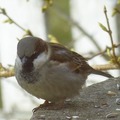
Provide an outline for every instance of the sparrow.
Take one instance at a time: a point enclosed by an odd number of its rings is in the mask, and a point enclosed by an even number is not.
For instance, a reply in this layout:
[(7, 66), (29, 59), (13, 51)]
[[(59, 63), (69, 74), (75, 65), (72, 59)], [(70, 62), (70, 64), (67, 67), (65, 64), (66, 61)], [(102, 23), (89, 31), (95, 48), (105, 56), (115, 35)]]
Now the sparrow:
[(17, 49), (17, 55), (15, 63), (15, 75), (19, 85), (26, 91), (39, 99), (41, 98), (45, 100), (45, 102), (43, 105), (47, 106), (51, 103), (58, 103), (61, 101), (65, 102), (64, 101), (69, 98), (71, 98), (77, 95), (79, 95), (79, 93), (86, 81), (87, 77), (91, 74), (96, 74), (104, 76), (110, 78), (114, 77), (107, 73), (93, 69), (86, 61), (84, 57), (73, 51), (71, 51), (67, 48), (60, 44), (47, 42), (37, 37), (26, 37), (22, 39), (18, 42)]

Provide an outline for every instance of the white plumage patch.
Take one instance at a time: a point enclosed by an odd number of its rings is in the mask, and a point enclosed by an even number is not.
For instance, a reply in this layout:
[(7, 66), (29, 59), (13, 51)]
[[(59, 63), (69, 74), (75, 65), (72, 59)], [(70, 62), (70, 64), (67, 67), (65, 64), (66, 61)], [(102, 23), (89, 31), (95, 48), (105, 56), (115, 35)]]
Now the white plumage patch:
[(43, 66), (48, 62), (49, 58), (48, 54), (45, 52), (41, 53), (36, 59), (34, 59), (33, 63), (35, 68), (39, 68), (38, 69), (42, 67)]

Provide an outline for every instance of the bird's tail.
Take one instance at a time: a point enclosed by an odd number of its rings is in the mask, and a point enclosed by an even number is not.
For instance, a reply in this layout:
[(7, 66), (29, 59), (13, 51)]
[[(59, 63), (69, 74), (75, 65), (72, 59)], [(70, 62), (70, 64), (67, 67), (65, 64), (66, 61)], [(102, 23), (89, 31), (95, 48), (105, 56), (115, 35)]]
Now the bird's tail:
[(97, 70), (94, 70), (93, 68), (92, 73), (93, 74), (95, 74), (104, 76), (110, 78), (115, 78), (113, 76), (107, 73)]

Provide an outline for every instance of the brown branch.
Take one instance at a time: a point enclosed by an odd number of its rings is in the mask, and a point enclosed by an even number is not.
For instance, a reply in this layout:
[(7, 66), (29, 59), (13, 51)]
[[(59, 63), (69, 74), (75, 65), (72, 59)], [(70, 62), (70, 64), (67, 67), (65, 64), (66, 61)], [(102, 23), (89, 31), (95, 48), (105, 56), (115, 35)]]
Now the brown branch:
[(116, 64), (106, 64), (102, 65), (93, 65), (92, 67), (97, 70), (109, 70), (120, 69), (120, 66)]
[(6, 77), (4, 78), (9, 77), (15, 76), (14, 75), (14, 70), (12, 69), (13, 70), (9, 69), (11, 70), (0, 71), (0, 77)]
[(10, 77), (14, 76), (14, 68), (13, 67), (7, 68), (5, 68), (0, 62), (0, 77)]
[(108, 32), (111, 42), (112, 49), (113, 55), (113, 57), (115, 61), (115, 63), (119, 65), (120, 67), (120, 64), (117, 59), (117, 57), (115, 51), (113, 39), (112, 34), (112, 29), (111, 31), (109, 20), (107, 14), (107, 10), (105, 6), (104, 7), (104, 12), (106, 19), (108, 29), (107, 33)]
[(115, 57), (116, 57), (114, 46), (113, 38), (112, 35), (112, 31), (110, 27), (109, 20), (107, 14), (107, 10), (105, 6), (104, 9), (104, 13), (105, 15), (108, 28), (108, 33), (110, 37), (112, 48), (114, 58)]
[[(96, 57), (100, 55), (104, 55), (102, 54), (106, 53), (108, 48), (111, 50), (112, 50), (112, 47), (106, 47), (105, 50), (102, 51), (93, 55), (92, 57), (86, 58), (89, 60), (94, 58), (95, 57)], [(116, 45), (115, 43), (113, 47), (116, 48), (120, 47), (120, 43)]]
[(9, 16), (4, 8), (0, 8), (1, 11), (0, 14), (2, 14), (7, 17), (11, 24), (12, 23), (13, 23), (22, 30), (26, 32), (25, 36), (26, 35), (30, 35), (33, 36), (32, 32), (31, 31), (26, 29), (21, 26)]

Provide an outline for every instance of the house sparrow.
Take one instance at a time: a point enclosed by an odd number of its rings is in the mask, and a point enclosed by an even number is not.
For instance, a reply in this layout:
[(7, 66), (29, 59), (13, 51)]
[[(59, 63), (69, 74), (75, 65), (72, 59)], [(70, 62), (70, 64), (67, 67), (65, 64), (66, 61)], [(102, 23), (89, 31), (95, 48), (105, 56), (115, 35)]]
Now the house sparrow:
[(86, 80), (89, 74), (96, 74), (111, 78), (112, 77), (111, 75), (94, 69), (90, 66), (87, 63), (83, 57), (77, 53), (72, 51), (61, 45), (56, 43), (50, 43), (45, 41), (40, 38), (34, 37), (27, 37), (20, 40), (17, 47), (17, 56), (15, 64), (15, 75), (19, 85), (29, 93), (38, 98), (41, 98), (46, 100), (45, 104), (48, 105), (48, 100), (52, 103), (56, 103), (60, 101), (65, 101), (65, 99), (73, 97), (76, 95), (78, 95), (80, 90), (85, 83)]

